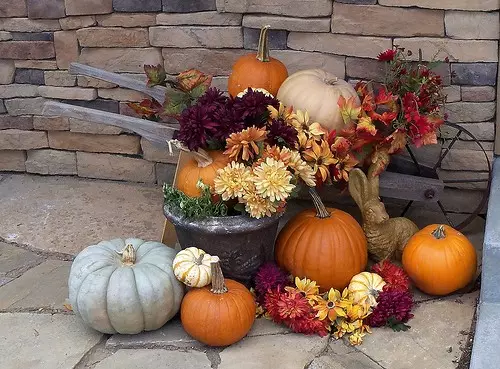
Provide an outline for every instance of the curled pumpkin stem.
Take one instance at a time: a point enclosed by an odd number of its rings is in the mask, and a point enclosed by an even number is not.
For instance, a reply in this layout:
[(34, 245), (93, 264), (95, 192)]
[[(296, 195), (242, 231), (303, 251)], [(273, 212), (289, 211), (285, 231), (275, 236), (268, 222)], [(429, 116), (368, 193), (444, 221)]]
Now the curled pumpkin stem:
[(211, 263), (212, 285), (211, 292), (217, 294), (223, 294), (227, 292), (228, 290), (226, 286), (224, 281), (224, 277), (220, 266), (220, 260), (218, 257), (214, 256), (212, 259)]
[(204, 168), (212, 164), (213, 160), (206, 151), (202, 149), (198, 149), (198, 151), (192, 151), (190, 152), (200, 168)]
[(315, 188), (311, 187), (310, 189), (309, 187), (309, 193), (311, 196), (315, 207), (317, 212), (316, 217), (320, 218), (321, 219), (329, 218), (330, 217), (330, 213), (329, 212), (323, 203), (320, 197)]
[(265, 25), (267, 26), (262, 27), (260, 34), (258, 46), (257, 56), (256, 57), (259, 61), (264, 62), (269, 62), (270, 58), (269, 54), (268, 39), (268, 30), (269, 30), (271, 26), (269, 25)]

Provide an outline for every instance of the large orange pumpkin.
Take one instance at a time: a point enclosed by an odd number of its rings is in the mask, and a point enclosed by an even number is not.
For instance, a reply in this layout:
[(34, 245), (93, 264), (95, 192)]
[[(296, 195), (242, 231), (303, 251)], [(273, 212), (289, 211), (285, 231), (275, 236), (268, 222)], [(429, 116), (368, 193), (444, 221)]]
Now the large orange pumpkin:
[(367, 262), (367, 240), (361, 227), (354, 218), (347, 213), (337, 209), (326, 208), (315, 190), (310, 189), (316, 209), (305, 210), (290, 220), (280, 233), (276, 242), (275, 257), (278, 264), (293, 275), (301, 278), (305, 277), (317, 281), (321, 291), (326, 291), (333, 287), (341, 291), (348, 285), (352, 277), (365, 269)]
[(402, 262), (405, 270), (418, 288), (429, 295), (446, 295), (456, 291), (468, 285), (475, 276), (477, 265), (476, 250), (469, 240), (461, 233), (449, 226), (432, 224), (426, 227), (415, 234), (408, 242), (403, 252)]
[(177, 174), (176, 185), (179, 190), (192, 197), (196, 197), (201, 195), (200, 189), (197, 186), (198, 180), (202, 180), (206, 185), (213, 186), (218, 169), (224, 168), (229, 163), (229, 158), (220, 151), (207, 151), (210, 160), (207, 160), (196, 154), (191, 153), (187, 155), (192, 155), (191, 159), (187, 161)]
[(261, 30), (257, 52), (240, 57), (233, 66), (232, 71), (228, 83), (228, 91), (230, 95), (234, 97), (248, 88), (261, 88), (266, 90), (275, 97), (281, 85), (288, 78), (288, 72), (286, 66), (280, 61), (269, 56), (268, 39), (267, 33), (270, 26), (264, 26)]
[(255, 321), (256, 305), (253, 296), (245, 286), (238, 282), (228, 279), (224, 279), (218, 258), (214, 256), (211, 263), (212, 275), (212, 286), (191, 289), (184, 297), (181, 307), (181, 320), (183, 327), (187, 333), (197, 340), (207, 345), (214, 346), (228, 346), (238, 341), (247, 335)]

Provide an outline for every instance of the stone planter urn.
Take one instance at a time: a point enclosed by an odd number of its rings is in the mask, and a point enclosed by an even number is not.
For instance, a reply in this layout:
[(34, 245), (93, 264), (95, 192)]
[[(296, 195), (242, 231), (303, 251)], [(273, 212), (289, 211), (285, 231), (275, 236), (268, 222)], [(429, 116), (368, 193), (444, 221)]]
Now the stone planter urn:
[(201, 248), (209, 254), (218, 256), (221, 261), (221, 266), (225, 277), (237, 280), (247, 285), (251, 282), (252, 278), (263, 263), (274, 260), (274, 245), (278, 229), (280, 215), (256, 219), (245, 215), (220, 217), (210, 217), (199, 219), (194, 219), (182, 217), (169, 207), (164, 206), (164, 213), (167, 219), (174, 225), (179, 243), (182, 249), (193, 247)]

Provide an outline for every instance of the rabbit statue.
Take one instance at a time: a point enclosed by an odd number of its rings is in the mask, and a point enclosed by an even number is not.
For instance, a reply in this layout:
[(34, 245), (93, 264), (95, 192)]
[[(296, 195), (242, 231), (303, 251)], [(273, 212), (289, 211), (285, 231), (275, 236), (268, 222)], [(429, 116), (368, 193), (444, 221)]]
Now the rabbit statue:
[(403, 250), (409, 240), (419, 229), (412, 221), (404, 217), (390, 218), (382, 202), (379, 197), (379, 176), (372, 174), (373, 170), (370, 169), (367, 177), (361, 169), (357, 168), (350, 171), (348, 187), (349, 192), (361, 211), (363, 223), (362, 227), (367, 238), (368, 244), (368, 251), (376, 261), (393, 258), (399, 260), (401, 260)]

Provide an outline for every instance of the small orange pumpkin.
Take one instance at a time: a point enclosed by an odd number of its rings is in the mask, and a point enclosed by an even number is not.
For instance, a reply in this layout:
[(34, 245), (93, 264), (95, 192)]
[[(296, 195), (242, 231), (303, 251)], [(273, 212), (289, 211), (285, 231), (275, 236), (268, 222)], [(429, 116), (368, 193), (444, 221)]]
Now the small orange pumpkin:
[(211, 263), (212, 279), (211, 286), (191, 289), (184, 297), (181, 307), (181, 320), (183, 327), (187, 333), (197, 340), (209, 346), (227, 346), (237, 342), (247, 335), (254, 323), (256, 311), (256, 305), (252, 294), (245, 286), (238, 282), (228, 279), (224, 279), (218, 257), (214, 256)]
[(471, 282), (475, 275), (477, 266), (477, 257), (475, 248), (467, 238), (461, 233), (449, 226), (432, 224), (426, 227), (415, 234), (408, 242), (403, 252), (402, 262), (405, 270), (418, 288), (429, 295), (446, 295), (465, 287)]
[(343, 290), (349, 283), (352, 277), (365, 269), (367, 262), (367, 240), (361, 227), (351, 215), (338, 209), (326, 208), (315, 190), (309, 189), (316, 209), (311, 209), (303, 211), (290, 220), (280, 233), (276, 241), (275, 257), (278, 264), (293, 275), (301, 278), (306, 277), (316, 281), (323, 292), (332, 288)]
[(207, 151), (208, 159), (196, 153), (189, 153), (193, 157), (188, 161), (187, 161), (177, 174), (176, 187), (190, 197), (196, 197), (201, 195), (201, 191), (197, 186), (198, 181), (202, 180), (206, 185), (213, 186), (218, 169), (224, 168), (228, 164), (229, 160), (228, 156), (224, 155), (222, 151)]
[(288, 72), (286, 66), (280, 61), (269, 56), (268, 39), (267, 35), (270, 26), (266, 26), (261, 29), (257, 53), (253, 53), (240, 57), (233, 66), (231, 74), (228, 81), (228, 91), (230, 95), (234, 97), (249, 87), (265, 89), (275, 97), (281, 85), (288, 78)]

